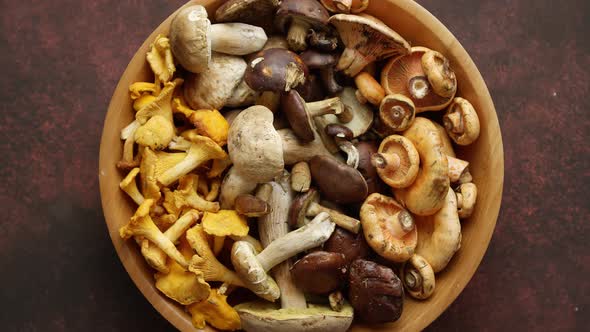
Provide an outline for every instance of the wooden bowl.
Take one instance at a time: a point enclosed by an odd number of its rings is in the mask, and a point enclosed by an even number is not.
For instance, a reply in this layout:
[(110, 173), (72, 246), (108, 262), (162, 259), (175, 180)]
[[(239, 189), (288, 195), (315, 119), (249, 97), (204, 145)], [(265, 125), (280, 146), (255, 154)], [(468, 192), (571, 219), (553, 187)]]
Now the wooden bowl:
[[(474, 180), (479, 190), (478, 202), (471, 218), (462, 222), (462, 246), (446, 269), (437, 276), (435, 293), (428, 301), (417, 301), (407, 296), (402, 317), (396, 323), (373, 326), (354, 324), (353, 331), (412, 331), (424, 329), (453, 302), (469, 281), (480, 263), (493, 233), (501, 202), (504, 168), (502, 140), (498, 120), (491, 97), (482, 77), (469, 55), (447, 28), (419, 4), (409, 0), (371, 1), (367, 12), (382, 20), (414, 45), (427, 46), (446, 55), (456, 73), (459, 84), (459, 95), (471, 101), (478, 113), (481, 124), (481, 136), (472, 146), (457, 149), (458, 156), (470, 162)], [(114, 167), (122, 154), (122, 142), (119, 137), (121, 129), (132, 121), (133, 112), (127, 88), (132, 82), (150, 80), (152, 76), (145, 57), (149, 45), (157, 34), (168, 32), (173, 13), (154, 31), (137, 52), (129, 64), (120, 80), (110, 103), (104, 126), (100, 150), (99, 176), (103, 210), (108, 228), (115, 248), (124, 266), (139, 289), (156, 309), (180, 331), (194, 331), (190, 318), (181, 307), (169, 300), (154, 287), (153, 271), (146, 264), (135, 241), (123, 241), (118, 234), (119, 228), (126, 224), (133, 213), (135, 206), (118, 187), (123, 175)], [(212, 14), (222, 1), (205, 0), (188, 2), (203, 4)]]

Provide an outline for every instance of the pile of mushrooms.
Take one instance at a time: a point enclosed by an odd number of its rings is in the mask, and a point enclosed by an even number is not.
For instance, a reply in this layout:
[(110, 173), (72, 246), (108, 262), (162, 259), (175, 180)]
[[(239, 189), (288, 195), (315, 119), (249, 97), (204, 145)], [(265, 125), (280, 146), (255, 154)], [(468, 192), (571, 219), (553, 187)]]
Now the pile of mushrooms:
[[(468, 161), (458, 158), (453, 147), (473, 144), (481, 131), (476, 110), (468, 100), (457, 96), (458, 82), (449, 60), (441, 53), (424, 47), (411, 47), (405, 39), (381, 21), (363, 12), (370, 7), (369, 0), (228, 0), (212, 14), (200, 5), (187, 5), (173, 18), (168, 36), (157, 35), (146, 57), (155, 79), (149, 82), (136, 82), (129, 87), (135, 119), (121, 131), (123, 155), (117, 166), (125, 175), (119, 186), (138, 209), (120, 232), (122, 239), (134, 238), (148, 265), (154, 269), (155, 286), (167, 297), (184, 306), (197, 329), (208, 324), (220, 330), (273, 331), (346, 331), (355, 319), (372, 325), (393, 322), (401, 317), (406, 294), (421, 301), (435, 296), (435, 276), (449, 265), (461, 245), (461, 221), (476, 212), (477, 188)], [(437, 111), (444, 112), (441, 123), (435, 122)]]

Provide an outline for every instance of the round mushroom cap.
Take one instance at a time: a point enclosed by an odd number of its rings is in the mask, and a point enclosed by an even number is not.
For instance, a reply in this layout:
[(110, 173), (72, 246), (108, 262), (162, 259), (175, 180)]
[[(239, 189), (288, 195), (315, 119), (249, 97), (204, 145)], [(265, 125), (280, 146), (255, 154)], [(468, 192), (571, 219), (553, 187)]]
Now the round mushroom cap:
[(368, 188), (367, 183), (359, 171), (352, 167), (338, 161), (334, 158), (322, 155), (317, 155), (310, 160), (310, 168), (313, 180), (325, 199), (336, 204), (346, 204), (362, 202), (368, 195)]
[(294, 263), (291, 269), (291, 273), (297, 286), (304, 292), (314, 294), (327, 294), (335, 290), (341, 286), (345, 279), (347, 270), (346, 267), (347, 263), (344, 255), (340, 253), (323, 251), (316, 251), (305, 256)]
[(298, 195), (293, 201), (290, 208), (288, 222), (291, 227), (302, 227), (305, 223), (306, 213), (309, 207), (312, 202), (319, 202), (319, 194), (315, 188), (310, 188), (308, 192)]
[(308, 69), (298, 55), (288, 50), (279, 48), (272, 48), (261, 51), (254, 56), (247, 69), (244, 78), (246, 82), (253, 90), (262, 91), (287, 92), (294, 88), (305, 83), (308, 73)]
[(216, 22), (233, 22), (256, 23), (262, 18), (273, 14), (278, 6), (280, 0), (229, 0), (218, 8), (215, 13), (215, 18)]
[(394, 95), (387, 95), (381, 102), (379, 110), (379, 118), (383, 124), (393, 131), (404, 131), (411, 125), (415, 118), (415, 114), (416, 112), (414, 104), (410, 98), (400, 94), (396, 94)]
[(307, 110), (306, 102), (297, 91), (292, 90), (287, 93), (282, 95), (281, 100), (281, 107), (295, 135), (300, 139), (302, 143), (308, 143), (314, 140), (315, 136), (310, 116)]
[(434, 91), (439, 95), (445, 97), (451, 97), (455, 95), (457, 87), (457, 82), (455, 72), (451, 70), (449, 60), (440, 53), (436, 51), (432, 50), (425, 52), (422, 58), (422, 67)]
[(378, 264), (374, 262), (361, 259), (357, 259), (351, 264), (349, 274), (349, 298), (357, 316), (362, 320), (368, 323), (383, 323), (396, 321), (400, 318), (403, 310), (403, 301), (404, 293), (403, 286), (401, 281), (392, 269)]
[(280, 5), (276, 13), (276, 23), (283, 31), (287, 31), (290, 24), (294, 21), (303, 21), (310, 25), (310, 28), (321, 29), (327, 27), (329, 18), (330, 18), (328, 11), (316, 0), (283, 0)]
[(377, 154), (372, 155), (372, 162), (376, 169), (381, 179), (387, 184), (393, 188), (404, 188), (410, 186), (415, 180), (418, 174), (420, 161), (419, 155), (416, 149), (410, 140), (400, 135), (390, 135), (382, 141)]
[(330, 53), (323, 53), (313, 50), (308, 50), (300, 54), (300, 57), (309, 69), (317, 69), (335, 66), (338, 60), (338, 56), (334, 54)]
[(280, 294), (280, 289), (272, 277), (270, 277), (259, 262), (256, 256), (257, 254), (253, 245), (245, 241), (236, 241), (232, 247), (231, 258), (232, 264), (242, 280), (248, 287), (252, 291), (259, 296), (271, 302), (279, 298)]
[(478, 116), (472, 104), (464, 98), (456, 97), (451, 104), (443, 118), (443, 122), (446, 130), (449, 135), (453, 140), (453, 141), (459, 145), (468, 145), (474, 142), (479, 137), (480, 131), (480, 125)]
[(418, 241), (417, 230), (413, 218), (410, 213), (392, 198), (376, 193), (367, 197), (360, 210), (360, 217), (365, 237), (370, 247), (379, 255), (393, 262), (403, 262), (409, 259), (414, 253)]
[(340, 227), (336, 227), (330, 238), (325, 242), (323, 247), (325, 251), (339, 253), (343, 254), (346, 261), (347, 265), (359, 258), (364, 258), (368, 256), (370, 252), (369, 247), (362, 233), (354, 234)]
[(170, 38), (171, 50), (176, 60), (187, 70), (194, 73), (199, 73), (207, 69), (211, 58), (211, 41), (209, 37), (211, 23), (208, 19), (208, 15), (206, 9), (200, 5), (192, 5), (184, 8), (175, 16), (170, 25)]

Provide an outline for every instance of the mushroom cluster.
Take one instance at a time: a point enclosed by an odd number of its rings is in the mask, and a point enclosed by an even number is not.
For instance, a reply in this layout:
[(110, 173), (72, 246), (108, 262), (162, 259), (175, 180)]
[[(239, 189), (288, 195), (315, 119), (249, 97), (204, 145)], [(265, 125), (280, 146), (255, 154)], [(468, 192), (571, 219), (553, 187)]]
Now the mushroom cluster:
[[(468, 100), (457, 96), (458, 83), (450, 61), (442, 53), (423, 47), (411, 47), (405, 39), (380, 20), (363, 12), (370, 7), (369, 0), (228, 0), (211, 15), (202, 5), (188, 4), (172, 20), (168, 36), (158, 35), (145, 58), (153, 73), (153, 81), (132, 83), (129, 89), (135, 120), (121, 130), (124, 154), (116, 166), (125, 173), (119, 187), (138, 208), (120, 232), (122, 239), (133, 238), (154, 274), (156, 289), (185, 307), (197, 329), (208, 325), (223, 330), (270, 331), (346, 331), (355, 319), (370, 324), (393, 322), (402, 315), (405, 295), (424, 301), (435, 293), (435, 274), (446, 268), (461, 245), (461, 219), (469, 218), (474, 211), (478, 193), (468, 162), (455, 155), (454, 145), (470, 145), (479, 137), (480, 127), (476, 109)], [(233, 291), (240, 287), (250, 293), (249, 301), (236, 304)], [(424, 112), (443, 110), (440, 118)]]

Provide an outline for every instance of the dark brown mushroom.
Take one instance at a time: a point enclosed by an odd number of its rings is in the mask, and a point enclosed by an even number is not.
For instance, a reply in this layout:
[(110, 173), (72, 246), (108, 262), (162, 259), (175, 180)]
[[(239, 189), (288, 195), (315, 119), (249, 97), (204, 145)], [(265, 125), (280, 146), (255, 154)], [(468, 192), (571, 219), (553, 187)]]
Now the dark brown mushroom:
[(236, 212), (242, 215), (249, 217), (259, 217), (267, 214), (270, 212), (270, 208), (268, 204), (263, 200), (255, 196), (247, 194), (243, 194), (238, 196), (235, 200), (235, 208)]
[(317, 29), (321, 30), (328, 26), (329, 13), (317, 0), (283, 0), (280, 5), (276, 13), (276, 25), (286, 33), (288, 30), (287, 38), (290, 48), (295, 51), (303, 51), (308, 47), (306, 42), (308, 30), (313, 29)]
[(371, 158), (373, 154), (378, 152), (379, 145), (378, 141), (361, 141), (355, 144), (355, 145), (359, 154), (359, 163), (357, 169), (363, 176), (367, 182), (368, 188), (368, 193), (370, 194), (378, 192), (384, 192), (388, 188), (385, 184), (380, 178), (376, 169), (371, 162)]
[(299, 260), (292, 266), (291, 271), (293, 277), (296, 285), (304, 292), (314, 294), (327, 294), (339, 288), (345, 280), (347, 271), (347, 263), (344, 255), (340, 253), (323, 251), (315, 251), (305, 256)]
[(359, 171), (351, 167), (332, 158), (317, 155), (310, 160), (310, 167), (313, 180), (327, 200), (339, 204), (360, 203), (368, 196), (368, 187), (365, 180)]
[(355, 316), (368, 323), (383, 323), (396, 321), (400, 318), (403, 310), (403, 301), (404, 293), (403, 286), (401, 281), (392, 269), (367, 260), (357, 259), (350, 265), (349, 274), (349, 299), (355, 311)]
[(338, 38), (335, 32), (332, 32), (333, 29), (329, 29), (322, 31), (317, 31), (311, 28), (308, 34), (308, 42), (311, 47), (320, 51), (326, 52), (330, 52), (335, 50), (338, 48), (339, 42)]
[(320, 101), (325, 99), (324, 86), (322, 79), (315, 74), (314, 73), (310, 73), (307, 78), (305, 83), (302, 85), (300, 85), (295, 89), (301, 96), (306, 102), (313, 102)]
[(324, 251), (333, 252), (343, 254), (347, 264), (351, 264), (354, 260), (367, 257), (370, 253), (370, 249), (362, 233), (354, 234), (340, 227), (336, 227), (330, 238), (324, 243)]
[(299, 56), (309, 69), (318, 69), (320, 73), (320, 77), (325, 88), (329, 95), (333, 95), (341, 91), (344, 88), (336, 81), (334, 68), (338, 60), (338, 55), (330, 53), (322, 53), (311, 50), (307, 50)]
[(332, 138), (337, 145), (338, 145), (339, 149), (347, 155), (347, 159), (346, 164), (356, 169), (359, 163), (359, 152), (351, 141), (354, 137), (353, 131), (343, 125), (335, 124), (328, 124), (324, 129), (326, 135)]

